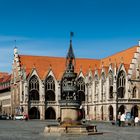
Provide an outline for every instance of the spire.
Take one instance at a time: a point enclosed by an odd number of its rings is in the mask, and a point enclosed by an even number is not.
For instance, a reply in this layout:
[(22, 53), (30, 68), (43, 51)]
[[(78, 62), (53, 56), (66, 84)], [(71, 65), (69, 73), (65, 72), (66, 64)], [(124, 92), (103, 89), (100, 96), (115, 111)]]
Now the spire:
[(75, 59), (75, 58), (72, 46), (72, 42), (73, 32), (70, 32), (70, 45), (67, 55), (67, 57), (65, 58), (70, 59)]
[(66, 63), (67, 69), (72, 69), (70, 70), (74, 71), (75, 62), (75, 58), (72, 46), (72, 40), (73, 32), (70, 32), (70, 45), (66, 58)]

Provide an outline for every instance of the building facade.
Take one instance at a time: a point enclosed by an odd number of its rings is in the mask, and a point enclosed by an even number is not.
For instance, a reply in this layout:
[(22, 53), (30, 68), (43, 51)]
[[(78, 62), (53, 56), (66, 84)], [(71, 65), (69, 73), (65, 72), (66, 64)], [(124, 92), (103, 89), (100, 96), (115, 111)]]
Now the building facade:
[[(131, 112), (131, 116), (140, 116), (140, 46), (138, 45), (112, 55), (102, 59), (96, 59), (76, 58), (75, 71), (77, 75), (76, 81), (78, 90), (78, 96), (81, 103), (80, 109), (83, 116), (84, 117), (95, 120), (115, 120), (118, 112)], [(15, 48), (12, 68), (11, 85), (11, 93), (12, 113), (15, 114), (27, 113), (31, 119), (56, 119), (61, 116), (60, 106), (59, 101), (62, 97), (61, 96), (61, 82), (63, 74), (65, 70), (66, 59), (60, 57), (38, 56), (24, 55), (20, 55), (17, 48)]]
[(0, 72), (0, 114), (5, 115), (10, 115), (11, 113), (11, 92), (10, 88), (11, 89), (10, 87), (11, 75), (7, 74), (9, 73), (4, 73)]

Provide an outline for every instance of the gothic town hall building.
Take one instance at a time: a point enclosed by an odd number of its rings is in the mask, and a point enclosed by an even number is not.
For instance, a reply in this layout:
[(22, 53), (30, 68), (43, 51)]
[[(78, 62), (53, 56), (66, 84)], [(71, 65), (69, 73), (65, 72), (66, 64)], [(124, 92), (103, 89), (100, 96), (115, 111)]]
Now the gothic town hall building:
[[(75, 58), (76, 63), (75, 66), (75, 71), (77, 75), (76, 81), (77, 79), (78, 96), (81, 103), (80, 108), (82, 117), (84, 117), (93, 120), (115, 120), (117, 112), (130, 112), (132, 116), (140, 116), (140, 45), (138, 45), (112, 55), (102, 59)], [(60, 57), (40, 56), (24, 55), (20, 55), (17, 48), (15, 46), (14, 51), (14, 55), (12, 67), (11, 84), (11, 106), (12, 114), (18, 114), (27, 113), (31, 119), (56, 119), (61, 116), (59, 101), (62, 97), (61, 96), (61, 80), (66, 67), (66, 58)], [(72, 41), (70, 41), (70, 46), (72, 49)]]

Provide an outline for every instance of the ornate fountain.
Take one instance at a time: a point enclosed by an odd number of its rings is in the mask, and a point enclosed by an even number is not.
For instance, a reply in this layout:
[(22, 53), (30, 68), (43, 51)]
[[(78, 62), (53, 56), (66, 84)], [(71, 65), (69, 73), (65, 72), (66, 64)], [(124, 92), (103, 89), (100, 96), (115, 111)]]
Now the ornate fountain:
[(68, 118), (74, 121), (77, 121), (78, 119), (78, 115), (80, 104), (79, 99), (78, 101), (77, 90), (77, 86), (76, 81), (77, 73), (74, 72), (75, 62), (75, 58), (72, 46), (72, 39), (70, 39), (70, 45), (66, 58), (66, 69), (63, 75), (61, 82), (61, 100), (59, 101), (61, 110), (61, 121), (65, 121), (65, 119), (69, 119)]
[(59, 101), (61, 114), (60, 119), (61, 117), (60, 125), (55, 126), (51, 125), (47, 125), (49, 126), (45, 127), (44, 132), (45, 135), (53, 135), (51, 136), (57, 135), (62, 136), (60, 135), (71, 134), (77, 134), (79, 135), (83, 134), (87, 135), (98, 134), (103, 134), (97, 132), (96, 125), (90, 124), (87, 125), (81, 124), (81, 117), (79, 117), (80, 105), (81, 105), (77, 92), (77, 84), (76, 80), (77, 76), (77, 73), (74, 72), (75, 62), (75, 58), (72, 46), (72, 36), (71, 34), (70, 45), (66, 58), (66, 69), (63, 75), (61, 82), (61, 100)]

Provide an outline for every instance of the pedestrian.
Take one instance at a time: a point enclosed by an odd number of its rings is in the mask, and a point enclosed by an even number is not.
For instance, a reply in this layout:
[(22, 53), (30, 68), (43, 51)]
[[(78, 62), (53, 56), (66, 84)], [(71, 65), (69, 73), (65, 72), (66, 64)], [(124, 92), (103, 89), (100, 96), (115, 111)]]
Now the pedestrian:
[(134, 122), (135, 120), (135, 126), (138, 126), (139, 124), (139, 120), (138, 116), (136, 116)]
[(117, 120), (118, 118), (118, 125), (120, 128), (121, 124), (121, 119), (120, 121), (121, 117), (121, 112), (119, 112), (118, 116)]
[(125, 120), (126, 116), (124, 112), (121, 116), (120, 121), (121, 121), (121, 125), (122, 127), (125, 126)]
[(29, 117), (28, 118), (28, 114), (25, 115), (25, 120), (28, 121)]

